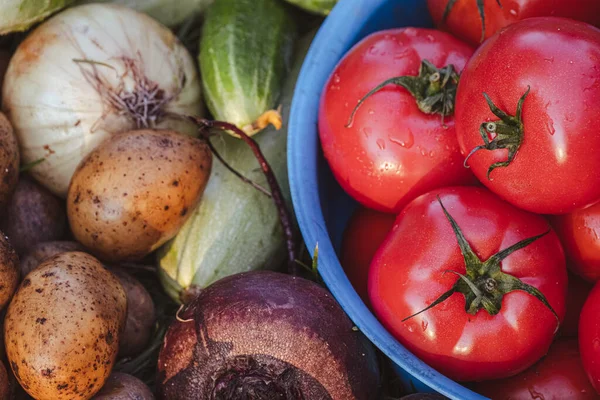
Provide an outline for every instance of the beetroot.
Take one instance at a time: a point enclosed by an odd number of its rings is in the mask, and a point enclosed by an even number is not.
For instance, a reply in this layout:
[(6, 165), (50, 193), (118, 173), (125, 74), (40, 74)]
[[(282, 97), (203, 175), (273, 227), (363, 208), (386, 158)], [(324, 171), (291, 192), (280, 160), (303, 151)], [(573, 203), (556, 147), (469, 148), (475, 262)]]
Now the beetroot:
[(178, 314), (178, 318), (168, 330), (159, 356), (158, 397), (164, 399), (229, 399), (250, 400), (267, 399), (300, 400), (304, 399), (319, 400), (374, 399), (378, 395), (379, 371), (375, 352), (360, 332), (353, 330), (353, 324), (328, 292), (318, 285), (305, 279), (268, 271), (256, 271), (234, 275), (220, 280), (207, 288)]

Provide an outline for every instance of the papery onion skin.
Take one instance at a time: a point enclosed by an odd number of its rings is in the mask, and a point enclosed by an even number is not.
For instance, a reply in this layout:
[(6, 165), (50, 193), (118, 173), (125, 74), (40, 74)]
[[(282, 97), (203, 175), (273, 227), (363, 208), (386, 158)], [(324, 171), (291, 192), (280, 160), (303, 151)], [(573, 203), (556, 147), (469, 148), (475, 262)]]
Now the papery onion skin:
[[(36, 29), (20, 44), (9, 65), (3, 88), (3, 107), (12, 123), (21, 149), (24, 164), (46, 159), (31, 170), (31, 174), (42, 184), (64, 199), (72, 175), (80, 160), (100, 143), (112, 135), (138, 128), (163, 128), (176, 130), (183, 133), (193, 134), (197, 131), (182, 115), (202, 115), (201, 87), (197, 70), (192, 57), (171, 31), (146, 15), (119, 5), (105, 4), (91, 4), (71, 8), (53, 17)], [(151, 102), (157, 107), (144, 107)]]
[(360, 332), (352, 330), (353, 324), (333, 298), (330, 293), (315, 283), (305, 279), (268, 271), (255, 271), (229, 276), (206, 288), (180, 313), (167, 332), (158, 360), (158, 399), (205, 400), (237, 398), (336, 400), (365, 400), (378, 398), (379, 371), (374, 350)]
[(36, 1), (26, 0), (2, 0), (0, 3), (0, 35), (2, 35), (13, 32), (23, 31), (27, 29), (37, 22), (40, 21), (70, 4), (75, 0), (40, 0)]

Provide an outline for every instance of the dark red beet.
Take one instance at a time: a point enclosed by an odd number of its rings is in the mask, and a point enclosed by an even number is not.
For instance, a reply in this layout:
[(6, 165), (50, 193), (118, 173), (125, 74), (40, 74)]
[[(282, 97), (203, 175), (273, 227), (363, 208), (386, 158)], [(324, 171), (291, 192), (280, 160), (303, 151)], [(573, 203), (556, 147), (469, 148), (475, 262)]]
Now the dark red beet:
[(179, 314), (179, 319), (172, 324), (166, 335), (159, 357), (158, 396), (163, 399), (204, 399), (208, 400), (227, 399), (250, 400), (260, 399), (307, 400), (319, 400), (376, 399), (378, 394), (379, 373), (375, 351), (362, 335), (352, 329), (353, 324), (328, 292), (318, 285), (305, 279), (268, 271), (258, 271), (234, 275), (220, 280), (207, 288)]

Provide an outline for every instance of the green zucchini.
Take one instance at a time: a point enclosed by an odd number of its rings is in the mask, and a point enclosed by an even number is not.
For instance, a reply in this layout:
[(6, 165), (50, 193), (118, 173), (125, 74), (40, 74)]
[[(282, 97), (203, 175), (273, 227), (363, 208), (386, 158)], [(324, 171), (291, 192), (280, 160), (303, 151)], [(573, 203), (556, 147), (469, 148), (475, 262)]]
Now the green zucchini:
[(322, 15), (328, 15), (339, 0), (284, 0), (289, 3), (299, 7), (309, 12)]
[(201, 36), (199, 62), (205, 99), (208, 108), (215, 119), (232, 123), (251, 135), (256, 133), (271, 123), (277, 127), (280, 123), (280, 115), (274, 109), (279, 98), (284, 79), (289, 70), (293, 54), (293, 48), (297, 35), (295, 22), (284, 5), (278, 0), (220, 0), (213, 3), (207, 10)]
[[(240, 272), (259, 269), (272, 269), (278, 267), (285, 258), (285, 243), (276, 208), (272, 200), (249, 185), (240, 181), (219, 162), (215, 160), (209, 181), (200, 204), (176, 237), (158, 251), (159, 276), (166, 292), (178, 302), (189, 292), (195, 292), (195, 288), (203, 288), (220, 278)], [(273, 127), (269, 127), (255, 137), (275, 173), (288, 204), (290, 200), (286, 161), (287, 126), (291, 102), (296, 81), (303, 59), (316, 32), (312, 32), (299, 42), (299, 47), (296, 53), (294, 66), (285, 82), (281, 99), (283, 120), (282, 129), (278, 131)], [(212, 141), (220, 154), (238, 171), (264, 187), (268, 186), (257, 161), (248, 147), (240, 140), (231, 136), (223, 135)]]

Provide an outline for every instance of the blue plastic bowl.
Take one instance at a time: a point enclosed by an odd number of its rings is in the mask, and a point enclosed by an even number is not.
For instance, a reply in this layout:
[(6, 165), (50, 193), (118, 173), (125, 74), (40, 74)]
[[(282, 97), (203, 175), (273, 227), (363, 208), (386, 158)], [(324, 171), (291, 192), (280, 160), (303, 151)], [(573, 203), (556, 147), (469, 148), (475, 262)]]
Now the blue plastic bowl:
[(434, 370), (408, 351), (383, 327), (361, 300), (347, 278), (340, 264), (337, 254), (339, 250), (344, 227), (357, 204), (339, 187), (322, 155), (317, 129), (318, 105), (322, 88), (336, 65), (345, 53), (362, 38), (375, 31), (402, 26), (431, 26), (425, 0), (340, 0), (317, 34), (306, 58), (298, 80), (292, 104), (288, 136), (288, 168), (294, 208), (305, 242), (310, 250), (319, 244), (319, 271), (329, 289), (355, 324), (394, 364), (397, 372), (404, 384), (421, 392), (437, 392), (456, 400), (486, 399)]

